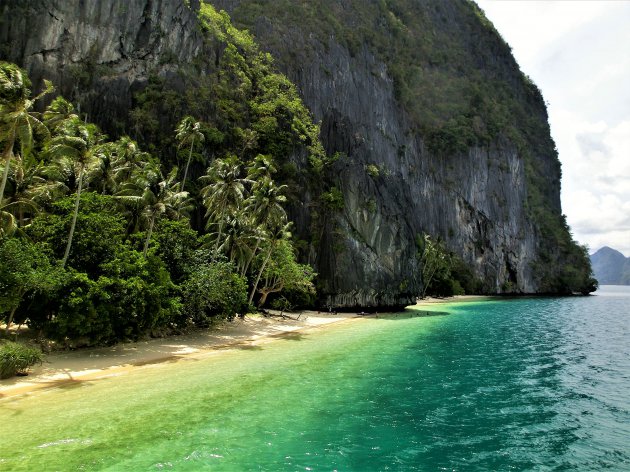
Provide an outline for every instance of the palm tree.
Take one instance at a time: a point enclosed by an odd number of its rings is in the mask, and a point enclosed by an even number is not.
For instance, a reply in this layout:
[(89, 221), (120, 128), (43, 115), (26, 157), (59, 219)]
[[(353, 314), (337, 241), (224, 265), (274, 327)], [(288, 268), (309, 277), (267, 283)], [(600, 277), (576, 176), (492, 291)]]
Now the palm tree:
[(78, 119), (78, 116), (75, 112), (74, 105), (61, 96), (57, 96), (48, 106), (44, 112), (43, 117), (43, 121), (50, 131), (53, 132), (61, 128), (66, 120)]
[(101, 183), (100, 190), (102, 194), (116, 194), (122, 184), (132, 179), (135, 173), (141, 172), (146, 162), (141, 162), (143, 158), (153, 159), (147, 153), (143, 153), (139, 151), (136, 143), (126, 136), (114, 142), (108, 142), (99, 146), (99, 159), (98, 164), (90, 168), (87, 176), (89, 181), (96, 181)]
[(0, 209), (0, 237), (9, 236), (13, 234), (18, 228), (17, 223), (15, 216), (11, 213), (4, 210), (5, 209)]
[(247, 168), (247, 178), (253, 181), (257, 181), (264, 177), (270, 178), (278, 171), (273, 164), (272, 158), (268, 155), (258, 154), (252, 161)]
[(20, 144), (22, 158), (28, 156), (33, 146), (33, 133), (38, 132), (47, 136), (49, 131), (31, 110), (35, 101), (54, 90), (51, 82), (45, 81), (45, 90), (34, 98), (30, 100), (30, 81), (25, 73), (12, 63), (0, 62), (0, 142), (4, 142), (1, 162), (4, 167), (0, 184), (0, 204), (2, 202), (11, 164), (11, 159), (16, 141)]
[(238, 209), (226, 219), (224, 230), (224, 238), (220, 246), (220, 250), (228, 256), (229, 261), (235, 264), (239, 273), (252, 250), (249, 246), (251, 242), (253, 234), (251, 224), (251, 218), (245, 213), (244, 209)]
[(226, 242), (229, 246), (230, 261), (235, 263), (237, 271), (242, 277), (246, 275), (250, 265), (258, 251), (262, 242), (266, 241), (267, 237), (267, 233), (266, 228), (262, 225), (257, 223), (251, 214), (247, 211), (246, 207), (236, 212), (235, 216), (229, 220), (225, 231), (226, 235)]
[(252, 302), (262, 275), (269, 261), (274, 250), (280, 241), (290, 239), (291, 235), (290, 230), (292, 223), (286, 223), (282, 221), (276, 221), (271, 227), (269, 231), (268, 246), (266, 255), (261, 265), (248, 300), (251, 305)]
[(245, 191), (245, 184), (251, 182), (247, 179), (240, 178), (241, 166), (236, 156), (232, 155), (222, 159), (215, 160), (207, 171), (207, 175), (200, 179), (212, 182), (201, 190), (203, 201), (207, 210), (205, 215), (208, 220), (206, 227), (208, 229), (213, 226), (218, 226), (217, 236), (215, 244), (215, 253), (217, 253), (221, 242), (223, 230), (226, 221), (235, 211), (243, 206)]
[[(266, 227), (261, 224), (250, 226), (249, 231), (243, 237), (244, 243), (247, 244), (247, 258), (240, 263), (240, 276), (246, 276), (253, 260), (264, 243), (268, 238), (268, 232)], [(253, 243), (253, 248), (249, 245)]]
[(19, 154), (14, 156), (14, 171), (12, 191), (8, 197), (9, 203), (5, 204), (2, 209), (9, 212), (14, 216), (19, 227), (25, 226), (29, 220), (29, 216), (33, 216), (41, 210), (42, 206), (51, 202), (56, 196), (61, 195), (68, 189), (63, 183), (47, 179), (44, 174), (45, 166), (41, 163), (25, 163)]
[(195, 141), (200, 143), (204, 142), (205, 138), (204, 134), (201, 131), (201, 123), (197, 121), (191, 116), (185, 116), (176, 128), (176, 138), (179, 142), (179, 146), (180, 148), (190, 143), (189, 154), (185, 168), (181, 186), (183, 192), (185, 185), (189, 167), (191, 160)]
[(124, 136), (115, 141), (115, 163), (112, 165), (113, 169), (113, 173), (112, 177), (115, 185), (117, 187), (133, 179), (135, 173), (141, 172), (143, 168), (155, 159), (148, 153), (140, 151), (138, 144), (128, 136)]
[(288, 187), (287, 185), (276, 185), (275, 182), (268, 177), (264, 177), (253, 184), (251, 195), (248, 199), (247, 205), (247, 209), (254, 217), (257, 222), (262, 224), (266, 224), (271, 221), (282, 221), (287, 219), (287, 215), (282, 205), (287, 201), (284, 193)]
[(142, 254), (146, 257), (155, 223), (164, 215), (177, 219), (187, 213), (191, 208), (188, 192), (180, 191), (180, 183), (176, 181), (178, 170), (175, 166), (164, 180), (159, 170), (152, 168), (145, 174), (137, 177), (135, 181), (129, 182), (123, 186), (117, 196), (122, 201), (142, 209), (142, 216), (148, 223), (147, 233)]
[(48, 152), (57, 165), (61, 168), (71, 169), (75, 177), (77, 191), (70, 230), (64, 255), (60, 267), (65, 267), (70, 251), (78, 214), (85, 173), (91, 167), (98, 164), (102, 151), (97, 144), (101, 138), (96, 127), (82, 124), (77, 118), (64, 121), (63, 133), (55, 137), (51, 140)]
[[(255, 246), (251, 250), (248, 258), (242, 267), (242, 275), (246, 274), (262, 243), (267, 239), (268, 227), (287, 220), (287, 216), (282, 204), (286, 202), (286, 198), (283, 193), (287, 187), (286, 185), (277, 186), (271, 178), (269, 172), (264, 172), (259, 179), (253, 183), (251, 193), (245, 203), (245, 212), (252, 217), (252, 235), (250, 239), (254, 241)], [(252, 175), (251, 171), (248, 175)]]

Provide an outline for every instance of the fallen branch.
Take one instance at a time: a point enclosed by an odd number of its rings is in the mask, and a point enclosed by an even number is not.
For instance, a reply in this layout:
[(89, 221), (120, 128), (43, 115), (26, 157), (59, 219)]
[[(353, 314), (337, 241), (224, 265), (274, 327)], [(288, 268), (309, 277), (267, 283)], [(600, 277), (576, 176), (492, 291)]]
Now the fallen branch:
[(299, 314), (297, 318), (286, 315), (283, 311), (278, 314), (269, 312), (269, 311), (263, 309), (259, 309), (259, 313), (260, 312), (266, 317), (273, 317), (285, 319), (289, 319), (295, 321), (299, 321), (301, 314)]

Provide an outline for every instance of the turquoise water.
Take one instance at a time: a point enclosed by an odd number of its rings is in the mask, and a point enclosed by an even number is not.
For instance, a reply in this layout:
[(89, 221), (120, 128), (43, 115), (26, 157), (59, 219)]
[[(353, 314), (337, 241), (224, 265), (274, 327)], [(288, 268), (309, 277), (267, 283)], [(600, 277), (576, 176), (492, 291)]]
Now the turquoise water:
[(535, 298), (434, 306), (431, 313), (412, 311), (386, 319), (361, 319), (302, 334), (294, 334), (258, 347), (222, 352), (208, 359), (150, 366), (130, 375), (41, 391), (26, 397), (0, 400), (0, 470), (20, 471), (89, 470), (131, 471), (140, 470), (324, 470), (328, 471), (415, 470), (630, 470), (630, 292), (628, 288), (604, 287), (596, 296), (581, 298)]

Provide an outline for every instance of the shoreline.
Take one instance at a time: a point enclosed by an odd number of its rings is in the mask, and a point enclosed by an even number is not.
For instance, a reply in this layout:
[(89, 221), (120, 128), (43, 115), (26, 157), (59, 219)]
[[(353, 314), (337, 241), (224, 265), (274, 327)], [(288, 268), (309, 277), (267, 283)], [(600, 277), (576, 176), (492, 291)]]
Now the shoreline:
[[(295, 314), (299, 319), (253, 316), (221, 323), (211, 329), (201, 330), (189, 334), (177, 335), (119, 344), (113, 346), (54, 352), (48, 355), (42, 365), (31, 368), (28, 376), (0, 380), (0, 400), (21, 395), (25, 395), (44, 389), (57, 387), (76, 382), (92, 381), (127, 374), (140, 369), (167, 362), (172, 362), (209, 357), (218, 353), (267, 343), (292, 333), (315, 330), (337, 323), (354, 321), (375, 315), (362, 315), (354, 312), (331, 314), (309, 310)], [(457, 296), (441, 299), (429, 298), (416, 303), (416, 307), (487, 300), (491, 297), (477, 296)]]
[(38, 365), (31, 368), (28, 376), (16, 377), (0, 380), (0, 400), (77, 382), (91, 381), (128, 374), (136, 370), (164, 363), (203, 358), (223, 352), (267, 343), (292, 333), (315, 330), (328, 325), (361, 318), (353, 313), (330, 315), (311, 311), (299, 312), (299, 320), (253, 316), (228, 322), (222, 322), (209, 329), (196, 331), (192, 333), (118, 344), (113, 346), (82, 349), (71, 351), (57, 351), (47, 355), (42, 365)]

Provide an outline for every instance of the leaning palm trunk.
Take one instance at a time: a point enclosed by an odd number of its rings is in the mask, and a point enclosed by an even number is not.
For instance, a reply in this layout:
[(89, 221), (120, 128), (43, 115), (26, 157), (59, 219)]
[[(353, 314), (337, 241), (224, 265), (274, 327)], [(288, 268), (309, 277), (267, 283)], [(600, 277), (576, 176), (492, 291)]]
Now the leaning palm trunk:
[(84, 166), (81, 166), (79, 175), (79, 179), (77, 193), (71, 226), (65, 253), (62, 260), (61, 267), (64, 268), (66, 263), (69, 256), (77, 219), (80, 202), (80, 199), (82, 187), (84, 170)]
[(154, 225), (155, 221), (155, 215), (153, 215), (150, 220), (150, 222), (147, 237), (145, 241), (143, 252), (143, 255), (146, 259), (146, 257), (148, 250), (149, 243), (151, 238)]
[(4, 169), (2, 177), (2, 180), (0, 184), (0, 205), (2, 201), (8, 177), (13, 146), (13, 140), (9, 139), (7, 142), (3, 151), (2, 159), (4, 162)]
[(248, 259), (242, 268), (240, 274), (241, 276), (245, 276), (250, 265), (254, 258), (256, 253), (258, 250), (260, 242), (260, 239), (257, 238), (255, 247)]
[(274, 246), (273, 242), (270, 246), (269, 250), (265, 259), (260, 269), (253, 287), (249, 298), (249, 304), (252, 304), (254, 296), (256, 291), (263, 272), (270, 258), (273, 251)]
[(193, 136), (187, 162), (185, 169), (181, 187), (182, 193), (185, 189), (185, 185), (188, 171), (192, 156), (193, 149), (194, 143), (194, 136)]
[(429, 286), (437, 270), (437, 264), (432, 270), (426, 279), (426, 283), (423, 279), (423, 287), (422, 294), (421, 298), (424, 299)]
[(222, 221), (219, 225), (219, 230), (215, 245), (214, 253), (214, 257), (217, 258), (222, 236), (223, 224), (223, 222)]

